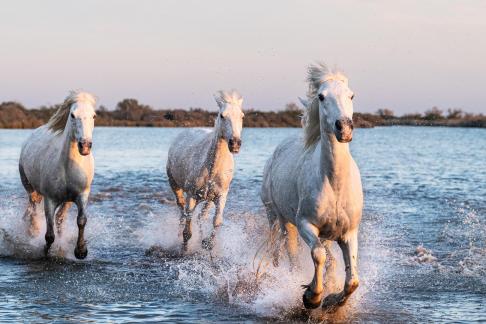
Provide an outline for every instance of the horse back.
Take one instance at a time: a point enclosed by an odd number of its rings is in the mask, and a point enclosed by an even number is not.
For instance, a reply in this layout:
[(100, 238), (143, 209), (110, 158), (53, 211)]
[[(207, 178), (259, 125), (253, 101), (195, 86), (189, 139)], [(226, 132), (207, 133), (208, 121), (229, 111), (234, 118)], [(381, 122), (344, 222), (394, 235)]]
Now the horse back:
[(175, 138), (170, 146), (168, 153), (168, 158), (166, 167), (169, 178), (177, 187), (185, 189), (186, 184), (197, 181), (194, 177), (204, 166), (204, 162), (210, 148), (211, 142), (212, 132), (205, 129), (193, 129), (183, 131)]
[(45, 163), (52, 163), (55, 158), (55, 149), (59, 146), (61, 141), (60, 136), (57, 136), (48, 129), (46, 125), (44, 125), (32, 131), (33, 132), (22, 145), (19, 163), (19, 167), (23, 173), (23, 181), (28, 181), (35, 191), (39, 191), (43, 173), (42, 170)]
[(264, 172), (261, 194), (262, 200), (267, 209), (269, 217), (278, 217), (283, 219), (292, 220), (296, 214), (299, 200), (298, 193), (298, 185), (297, 178), (299, 167), (304, 150), (303, 146), (302, 139), (298, 137), (290, 137), (281, 142), (274, 151), (271, 158), (267, 161)]

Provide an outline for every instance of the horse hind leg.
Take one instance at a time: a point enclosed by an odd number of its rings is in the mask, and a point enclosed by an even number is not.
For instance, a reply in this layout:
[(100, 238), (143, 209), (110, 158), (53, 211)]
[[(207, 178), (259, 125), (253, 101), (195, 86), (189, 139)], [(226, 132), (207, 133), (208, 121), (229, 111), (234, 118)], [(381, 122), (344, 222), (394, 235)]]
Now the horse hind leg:
[(267, 253), (271, 254), (273, 266), (275, 267), (279, 267), (281, 254), (282, 252), (284, 243), (286, 242), (287, 234), (284, 223), (282, 223), (281, 219), (274, 210), (272, 204), (264, 202), (266, 212), (268, 221), (269, 221), (270, 231), (267, 243)]
[(42, 200), (42, 196), (35, 191), (28, 194), (28, 205), (24, 213), (23, 217), (24, 221), (28, 222), (29, 226), (27, 232), (30, 237), (37, 237), (40, 232), (41, 224), (41, 220), (36, 207)]
[(24, 187), (28, 194), (28, 204), (23, 216), (24, 221), (29, 222), (29, 227), (27, 231), (30, 237), (34, 237), (38, 235), (40, 231), (40, 221), (39, 216), (36, 210), (36, 205), (40, 203), (43, 199), (41, 195), (34, 189), (28, 180), (23, 169), (22, 165), (19, 165), (19, 169), (21, 181)]
[(60, 237), (64, 228), (64, 222), (68, 213), (68, 211), (72, 204), (71, 202), (66, 202), (61, 205), (56, 213), (55, 218), (56, 227), (58, 236), (59, 235)]
[(336, 291), (338, 287), (337, 283), (336, 270), (337, 263), (335, 258), (331, 250), (332, 245), (332, 241), (327, 240), (323, 243), (325, 248), (327, 256), (326, 260), (325, 269), (325, 277), (324, 288), (325, 292), (329, 292)]
[(298, 243), (298, 231), (296, 226), (289, 222), (288, 222), (283, 226), (285, 226), (286, 234), (286, 246), (289, 258), (291, 271), (296, 269), (297, 265)]
[(183, 252), (187, 252), (188, 248), (188, 243), (190, 239), (192, 236), (192, 215), (197, 203), (196, 199), (192, 197), (188, 197), (186, 204), (185, 212), (184, 219), (185, 217), (185, 221), (184, 228), (182, 233), (183, 239), (183, 246), (182, 248)]
[(183, 189), (179, 187), (173, 178), (169, 170), (167, 170), (168, 178), (170, 186), (174, 194), (176, 199), (176, 203), (179, 208), (181, 213), (180, 217), (179, 232), (179, 237), (183, 235), (183, 231), (185, 224), (186, 220), (185, 209), (186, 201), (184, 195)]

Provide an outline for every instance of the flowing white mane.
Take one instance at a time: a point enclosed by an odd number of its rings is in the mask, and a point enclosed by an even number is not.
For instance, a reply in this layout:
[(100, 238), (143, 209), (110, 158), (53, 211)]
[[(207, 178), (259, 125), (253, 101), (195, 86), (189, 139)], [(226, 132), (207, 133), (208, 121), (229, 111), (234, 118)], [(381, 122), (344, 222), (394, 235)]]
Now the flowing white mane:
[(315, 145), (320, 139), (319, 105), (317, 97), (319, 89), (324, 82), (332, 80), (339, 80), (343, 82), (347, 85), (349, 80), (347, 78), (341, 71), (330, 71), (324, 63), (318, 63), (315, 65), (310, 65), (308, 68), (307, 80), (308, 84), (307, 100), (307, 104), (304, 110), (304, 113), (302, 117), (302, 124), (304, 131), (304, 144), (306, 149)]
[(239, 105), (242, 99), (242, 97), (236, 90), (232, 90), (228, 91), (220, 90), (214, 96), (215, 99), (219, 107), (221, 107), (225, 104), (235, 104)]
[(84, 92), (77, 90), (72, 90), (61, 105), (53, 115), (52, 115), (47, 124), (48, 128), (56, 134), (60, 134), (65, 128), (69, 115), (71, 106), (75, 103), (90, 103), (93, 107), (96, 103), (96, 99), (91, 93)]

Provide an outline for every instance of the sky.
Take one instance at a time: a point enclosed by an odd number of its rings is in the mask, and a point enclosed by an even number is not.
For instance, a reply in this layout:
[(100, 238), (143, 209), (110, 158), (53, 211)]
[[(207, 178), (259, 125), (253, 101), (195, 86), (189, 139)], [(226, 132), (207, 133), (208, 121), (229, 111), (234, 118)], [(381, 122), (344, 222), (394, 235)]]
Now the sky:
[(281, 1), (249, 0), (241, 1), (133, 0), (74, 1), (58, 0), (34, 1), (15, 0), (2, 3), (0, 23), (0, 101), (16, 100), (31, 108), (61, 102), (70, 89), (82, 89), (94, 93), (99, 99), (99, 103), (111, 109), (123, 98), (135, 98), (156, 108), (179, 108), (198, 107), (217, 109), (212, 94), (219, 89), (238, 89), (244, 97), (244, 107), (266, 110), (278, 110), (306, 93), (306, 67), (313, 62), (322, 61), (345, 72), (355, 93), (354, 107), (357, 112), (373, 112), (380, 108), (390, 108), (398, 114), (421, 112), (435, 105), (443, 109), (460, 108), (469, 112), (486, 113), (486, 0), (401, 0)]

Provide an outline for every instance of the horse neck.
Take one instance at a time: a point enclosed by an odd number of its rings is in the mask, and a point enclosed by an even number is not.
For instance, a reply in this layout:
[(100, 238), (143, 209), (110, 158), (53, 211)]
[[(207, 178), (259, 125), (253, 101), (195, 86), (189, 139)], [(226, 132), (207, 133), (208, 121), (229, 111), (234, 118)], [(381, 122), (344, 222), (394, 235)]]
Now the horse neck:
[(61, 162), (67, 165), (71, 162), (79, 159), (82, 157), (77, 147), (77, 144), (74, 138), (74, 131), (71, 126), (69, 122), (68, 122), (62, 134), (63, 138), (63, 144), (61, 152), (61, 157), (60, 155)]
[(339, 143), (333, 134), (321, 133), (321, 134), (320, 171), (322, 178), (328, 178), (330, 183), (334, 190), (341, 191), (341, 188), (346, 185), (347, 180), (349, 177), (350, 170), (351, 156), (348, 143)]
[(206, 162), (209, 167), (209, 177), (212, 178), (216, 174), (217, 170), (217, 166), (218, 162), (222, 160), (224, 156), (230, 154), (227, 141), (221, 136), (221, 132), (217, 124), (213, 133), (213, 137), (211, 141), (211, 145), (208, 156)]

